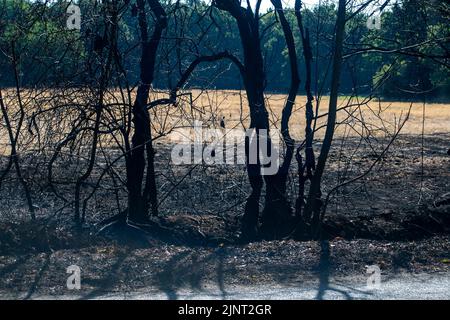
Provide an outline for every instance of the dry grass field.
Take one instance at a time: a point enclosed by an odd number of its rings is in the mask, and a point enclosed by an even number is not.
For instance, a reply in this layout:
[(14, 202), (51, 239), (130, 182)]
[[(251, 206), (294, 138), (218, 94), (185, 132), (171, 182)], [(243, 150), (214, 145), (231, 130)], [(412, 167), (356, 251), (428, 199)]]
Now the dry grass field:
[[(366, 120), (367, 129), (373, 129), (375, 134), (384, 130), (391, 131), (395, 130), (400, 118), (404, 119), (411, 106), (411, 112), (409, 120), (402, 130), (403, 134), (417, 134), (422, 132), (423, 114), (423, 102), (377, 101), (376, 99), (369, 101), (364, 98), (340, 97), (338, 105), (339, 110), (338, 121), (341, 125), (337, 127), (336, 135), (358, 135), (363, 131), (362, 120)], [(192, 95), (198, 118), (209, 120), (215, 115), (219, 120), (223, 115), (231, 126), (236, 125), (242, 120), (244, 124), (248, 124), (249, 113), (244, 93), (236, 91), (216, 91), (202, 92), (194, 90)], [(425, 134), (448, 133), (450, 129), (450, 104), (438, 103), (425, 103)], [(306, 96), (298, 96), (290, 123), (291, 133), (298, 139), (302, 138), (305, 122), (304, 109), (306, 102)], [(280, 121), (281, 113), (287, 96), (282, 94), (267, 94), (266, 102), (272, 124), (278, 127)], [(319, 104), (319, 118), (317, 127), (321, 127), (325, 122), (329, 101), (328, 97), (322, 97)], [(350, 131), (341, 124), (345, 123), (353, 127)], [(318, 136), (325, 130), (319, 130)]]
[[(410, 109), (410, 117), (400, 133), (414, 135), (422, 133), (422, 128), (425, 135), (431, 135), (450, 132), (450, 104), (434, 103), (387, 101), (370, 100), (362, 97), (340, 97), (338, 104), (338, 118), (336, 130), (336, 137), (350, 137), (365, 136), (384, 137), (394, 134)], [(211, 90), (207, 91), (194, 90), (184, 92), (180, 98), (178, 109), (171, 106), (163, 105), (152, 110), (153, 127), (157, 136), (177, 127), (186, 127), (192, 126), (194, 120), (202, 121), (204, 126), (211, 127), (218, 127), (220, 119), (224, 118), (228, 128), (238, 128), (247, 127), (249, 123), (249, 112), (244, 92)], [(73, 97), (66, 94), (63, 99), (58, 92), (39, 91), (25, 91), (21, 94), (27, 118), (38, 110), (46, 109), (67, 103), (87, 101), (88, 95), (78, 91), (74, 91)], [(290, 133), (298, 142), (304, 138), (306, 96), (298, 96), (295, 104), (290, 122)], [(287, 97), (283, 94), (266, 94), (266, 105), (269, 113), (272, 130), (280, 127), (281, 113)], [(329, 101), (328, 97), (324, 96), (313, 105), (319, 116), (316, 125), (316, 138), (320, 139), (324, 134)], [(13, 90), (7, 90), (3, 92), (5, 104), (10, 112), (10, 121), (14, 124), (17, 117), (16, 111), (10, 108), (17, 108), (17, 99)], [(9, 139), (6, 133), (0, 135), (0, 154), (8, 154)], [(123, 101), (119, 92), (112, 92), (107, 99), (112, 103), (118, 103), (131, 104), (127, 101)], [(121, 106), (109, 108), (116, 116), (116, 120), (122, 121), (125, 117), (121, 110)], [(150, 99), (157, 99), (167, 97), (165, 93), (155, 91)], [(61, 108), (62, 112), (57, 115), (63, 119), (68, 118), (70, 113), (62, 110), (69, 110)], [(60, 120), (57, 124), (45, 123), (51, 127), (61, 125)], [(0, 131), (5, 131), (3, 120), (0, 126)]]

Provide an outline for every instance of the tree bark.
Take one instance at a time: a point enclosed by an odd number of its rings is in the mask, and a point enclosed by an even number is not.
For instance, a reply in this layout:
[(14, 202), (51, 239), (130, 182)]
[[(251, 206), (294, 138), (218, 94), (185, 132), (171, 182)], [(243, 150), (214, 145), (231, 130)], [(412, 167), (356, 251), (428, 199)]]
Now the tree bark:
[(334, 135), (337, 110), (337, 104), (343, 56), (343, 42), (345, 33), (346, 15), (346, 0), (339, 0), (338, 16), (336, 26), (335, 44), (333, 60), (331, 88), (327, 126), (325, 136), (314, 175), (312, 179), (307, 201), (305, 208), (305, 216), (308, 220), (312, 219), (311, 223), (313, 235), (317, 235), (319, 224), (321, 205), (321, 183), (327, 160), (331, 147)]
[(305, 201), (305, 185), (306, 181), (311, 180), (315, 169), (316, 162), (313, 147), (313, 131), (312, 124), (314, 116), (313, 103), (314, 98), (312, 94), (311, 86), (312, 70), (311, 66), (313, 57), (310, 42), (309, 29), (304, 27), (302, 13), (302, 0), (296, 0), (295, 5), (295, 14), (298, 27), (300, 31), (303, 48), (303, 54), (305, 61), (306, 74), (305, 89), (307, 97), (307, 101), (305, 109), (306, 122), (305, 129), (305, 142), (304, 146), (305, 152), (305, 160), (301, 155), (303, 147), (302, 145), (297, 151), (298, 172), (299, 178), (299, 188), (298, 197), (296, 203), (296, 216), (301, 220), (300, 223), (303, 223), (302, 211)]
[(291, 81), (290, 88), (286, 102), (282, 112), (281, 127), (281, 131), (284, 142), (286, 146), (286, 154), (283, 163), (275, 175), (266, 177), (266, 201), (262, 216), (260, 234), (266, 239), (276, 239), (284, 236), (292, 231), (292, 218), (293, 218), (291, 205), (286, 194), (286, 188), (287, 178), (292, 160), (295, 147), (295, 142), (290, 135), (289, 130), (289, 120), (290, 120), (300, 84), (296, 47), (291, 27), (285, 16), (281, 0), (271, 0), (279, 17), (288, 50), (291, 75)]
[(267, 130), (267, 134), (269, 134), (269, 126), (268, 113), (266, 109), (264, 96), (265, 82), (266, 81), (260, 41), (259, 26), (259, 15), (256, 9), (254, 14), (250, 7), (246, 8), (241, 7), (239, 0), (216, 0), (212, 2), (216, 7), (230, 13), (236, 21), (239, 30), (241, 42), (243, 50), (244, 64), (243, 80), (246, 92), (250, 110), (250, 129), (255, 129), (255, 135), (246, 138), (247, 173), (252, 190), (246, 202), (244, 215), (242, 221), (242, 238), (246, 240), (255, 238), (257, 234), (257, 229), (259, 217), (259, 202), (264, 181), (261, 171), (261, 167), (259, 163), (253, 164), (249, 162), (249, 147), (251, 143), (256, 143), (254, 139), (259, 139), (261, 129)]
[[(148, 219), (148, 213), (151, 207), (153, 215), (157, 215), (157, 193), (154, 163), (154, 151), (152, 141), (150, 117), (147, 107), (149, 91), (154, 78), (156, 56), (163, 30), (167, 27), (167, 18), (164, 10), (158, 0), (148, 0), (151, 9), (157, 20), (153, 33), (149, 40), (148, 31), (147, 16), (145, 10), (145, 0), (137, 0), (137, 4), (139, 12), (138, 18), (141, 37), (140, 83), (138, 87), (137, 94), (132, 110), (133, 115), (134, 131), (132, 139), (132, 146), (130, 154), (126, 159), (127, 173), (128, 203), (128, 220), (135, 223), (145, 223)], [(145, 170), (147, 166), (147, 172), (144, 191), (142, 190)]]

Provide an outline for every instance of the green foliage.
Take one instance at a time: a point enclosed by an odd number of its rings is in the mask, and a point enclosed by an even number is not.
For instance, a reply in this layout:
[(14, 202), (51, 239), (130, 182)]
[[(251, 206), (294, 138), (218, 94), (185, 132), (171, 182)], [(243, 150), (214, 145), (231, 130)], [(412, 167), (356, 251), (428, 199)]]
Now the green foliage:
[(0, 31), (0, 45), (2, 49), (0, 56), (0, 66), (1, 84), (5, 86), (15, 85), (14, 70), (15, 68), (19, 76), (20, 85), (52, 85), (65, 74), (70, 74), (78, 65), (80, 56), (85, 52), (78, 33), (67, 29), (64, 15), (67, 5), (59, 2), (49, 6), (41, 2), (31, 2), (24, 0), (7, 0), (0, 4)]
[(377, 58), (373, 57), (380, 65), (372, 81), (378, 85), (381, 79), (380, 92), (383, 96), (391, 98), (413, 97), (420, 98), (438, 98), (449, 97), (448, 85), (449, 71), (449, 61), (450, 35), (448, 25), (448, 19), (443, 16), (439, 10), (440, 5), (434, 5), (422, 0), (405, 0), (395, 4), (391, 11), (386, 11), (382, 17), (382, 30), (370, 33), (362, 41), (370, 43), (377, 48), (383, 48), (387, 51)]
[[(348, 54), (341, 79), (341, 90), (343, 94), (363, 94), (376, 89), (384, 97), (409, 97), (414, 92), (426, 92), (427, 97), (450, 97), (449, 62), (448, 58), (450, 33), (448, 26), (450, 10), (444, 2), (432, 5), (425, 0), (401, 0), (392, 7), (385, 9), (382, 15), (382, 29), (369, 31), (366, 26), (367, 13), (361, 12), (348, 22), (345, 49)], [(66, 28), (66, 10), (68, 2), (61, 0), (51, 2), (24, 0), (0, 0), (0, 85), (13, 86), (12, 57), (16, 55), (21, 85), (56, 85), (62, 81), (75, 84), (89, 81), (79, 73), (87, 64), (94, 64), (91, 54), (94, 37), (102, 34), (102, 26), (99, 20), (103, 9), (101, 2), (88, 0), (78, 1), (82, 11), (82, 30), (78, 32)], [(162, 88), (171, 87), (193, 59), (199, 55), (216, 53), (225, 49), (242, 59), (241, 46), (238, 29), (233, 18), (201, 1), (163, 1), (169, 13), (169, 25), (165, 32), (158, 59), (158, 71), (153, 85)], [(304, 24), (309, 30), (314, 59), (313, 64), (313, 89), (327, 94), (329, 82), (329, 70), (333, 45), (333, 37), (336, 15), (336, 7), (332, 1), (324, 1), (321, 6), (303, 10)], [(287, 49), (280, 25), (273, 12), (262, 15), (260, 25), (265, 61), (268, 90), (285, 92), (289, 89), (290, 74)], [(129, 84), (138, 81), (140, 52), (136, 48), (139, 41), (138, 22), (132, 11), (135, 1), (119, 0), (120, 4), (126, 6), (120, 17), (118, 40), (120, 56)], [(212, 87), (228, 89), (237, 89), (242, 87), (238, 71), (229, 61), (222, 61), (198, 69), (188, 84), (192, 87)], [(286, 14), (294, 33), (300, 65), (301, 79), (305, 79), (301, 40), (293, 10), (288, 8)], [(154, 21), (148, 11), (150, 28)], [(355, 51), (373, 48), (362, 53)]]

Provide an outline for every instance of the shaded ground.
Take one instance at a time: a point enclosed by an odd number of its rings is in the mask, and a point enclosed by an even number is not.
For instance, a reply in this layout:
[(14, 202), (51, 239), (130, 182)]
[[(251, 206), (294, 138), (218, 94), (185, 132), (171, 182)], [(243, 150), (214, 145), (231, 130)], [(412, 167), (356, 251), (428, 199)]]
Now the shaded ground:
[(66, 267), (75, 264), (81, 268), (82, 289), (75, 293), (85, 298), (93, 298), (106, 293), (119, 292), (123, 293), (152, 288), (165, 293), (169, 299), (177, 299), (179, 290), (186, 289), (201, 291), (208, 287), (214, 286), (225, 291), (227, 287), (239, 285), (252, 287), (256, 285), (273, 286), (305, 286), (319, 281), (324, 286), (332, 279), (337, 279), (352, 275), (365, 279), (367, 265), (378, 265), (385, 276), (406, 273), (414, 274), (423, 273), (449, 273), (450, 240), (448, 236), (430, 238), (422, 241), (404, 242), (396, 242), (361, 240), (348, 241), (340, 240), (319, 243), (311, 242), (278, 241), (254, 243), (243, 246), (221, 246), (214, 248), (161, 245), (144, 249), (129, 248), (122, 246), (95, 246), (78, 250), (60, 250), (56, 252), (0, 257), (0, 294), (21, 295), (25, 298), (31, 298), (35, 295), (54, 295), (75, 294), (66, 288)]

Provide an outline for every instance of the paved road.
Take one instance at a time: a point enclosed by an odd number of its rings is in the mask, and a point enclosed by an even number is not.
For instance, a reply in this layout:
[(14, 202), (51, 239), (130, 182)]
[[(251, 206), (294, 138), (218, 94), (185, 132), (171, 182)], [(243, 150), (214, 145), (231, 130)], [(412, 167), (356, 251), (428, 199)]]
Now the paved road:
[[(94, 299), (144, 299), (149, 300), (178, 299), (182, 300), (199, 299), (236, 299), (240, 300), (267, 299), (385, 299), (450, 299), (450, 273), (445, 274), (431, 275), (424, 274), (416, 275), (408, 275), (382, 276), (380, 287), (369, 291), (364, 277), (350, 277), (338, 280), (330, 280), (324, 279), (306, 284), (289, 287), (273, 286), (226, 286), (222, 288), (215, 286), (205, 286), (202, 290), (180, 289), (176, 291), (170, 290), (150, 290), (128, 293), (100, 294), (90, 294), (83, 296), (72, 295), (56, 296), (45, 296), (35, 295), (30, 298), (35, 299), (81, 299), (85, 298)], [(13, 298), (4, 294), (0, 294), (0, 298)]]

